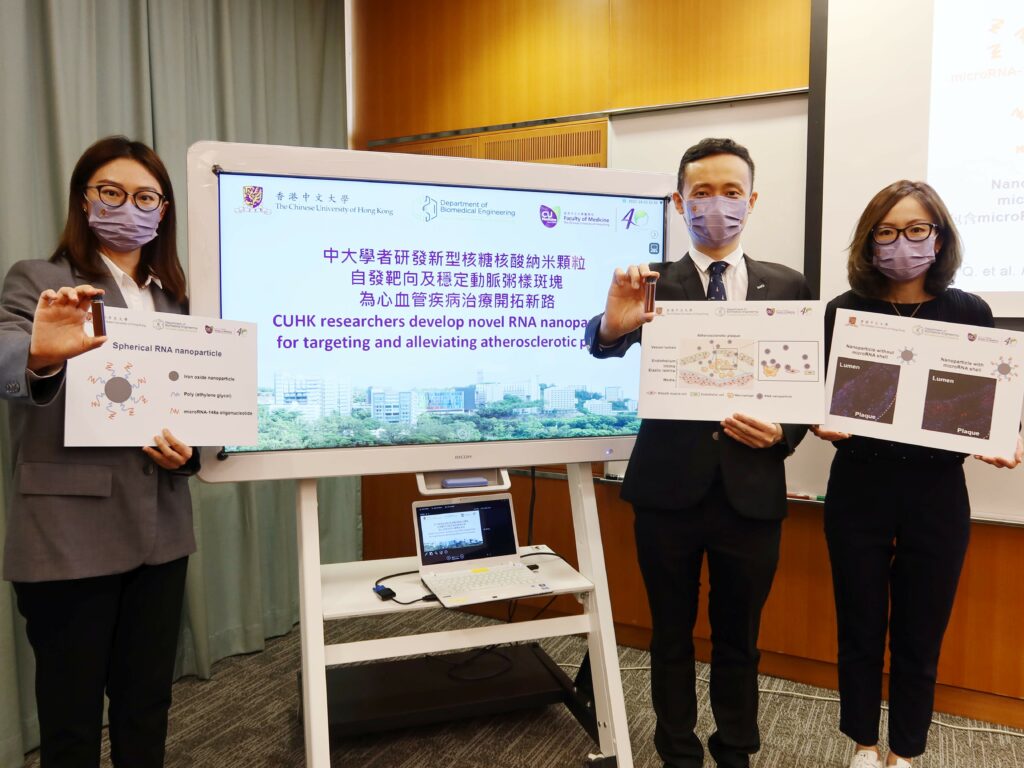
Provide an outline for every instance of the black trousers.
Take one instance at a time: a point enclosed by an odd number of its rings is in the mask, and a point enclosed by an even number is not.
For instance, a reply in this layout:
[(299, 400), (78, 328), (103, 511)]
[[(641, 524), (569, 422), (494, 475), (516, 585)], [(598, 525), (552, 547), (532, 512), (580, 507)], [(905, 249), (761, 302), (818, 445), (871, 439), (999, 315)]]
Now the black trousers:
[(924, 753), (931, 718), (941, 642), (949, 620), (970, 534), (970, 510), (962, 465), (955, 463), (860, 462), (838, 454), (833, 461), (825, 504), (825, 527), (831, 562), (837, 612), (839, 679), (841, 703), (840, 730), (859, 744), (872, 745), (878, 742), (884, 654), (888, 630), (890, 653), (889, 716), (889, 749), (906, 758)]
[(639, 564), (646, 585), (653, 621), (651, 652), (652, 674), (651, 678), (652, 698), (657, 720), (654, 743), (665, 764), (674, 768), (701, 768), (704, 750), (694, 731), (697, 718), (693, 632), (697, 614), (702, 561), (707, 554), (710, 588), (709, 607), (712, 646), (710, 698), (717, 729), (707, 744), (717, 764), (726, 768), (747, 768), (750, 755), (759, 750), (757, 673), (760, 655), (757, 646), (761, 612), (768, 596), (778, 561), (781, 520), (761, 521), (742, 517), (729, 505), (720, 482), (716, 482), (707, 496), (695, 507), (670, 511), (636, 507), (635, 525)]
[(41, 768), (86, 768), (99, 765), (104, 691), (109, 699), (109, 729), (112, 765), (136, 768), (163, 766), (168, 713), (187, 566), (187, 557), (165, 564), (141, 567), (123, 574), (74, 580), (14, 584), (19, 612), (27, 619), (27, 634), (36, 658), (36, 693), (41, 735)]

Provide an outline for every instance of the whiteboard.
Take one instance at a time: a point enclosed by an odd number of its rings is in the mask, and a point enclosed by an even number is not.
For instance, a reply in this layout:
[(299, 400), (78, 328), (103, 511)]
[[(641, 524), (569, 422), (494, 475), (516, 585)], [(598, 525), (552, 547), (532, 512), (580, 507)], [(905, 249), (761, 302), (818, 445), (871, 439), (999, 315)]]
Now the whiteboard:
[[(862, 208), (876, 191), (897, 178), (924, 179), (927, 174), (929, 95), (931, 63), (931, 34), (907, 35), (906, 30), (913, 28), (931, 31), (933, 0), (909, 0), (901, 4), (878, 0), (834, 0), (828, 4), (827, 69), (825, 92), (821, 296), (826, 300), (846, 290), (846, 249)], [(1024, 524), (1024, 467), (1003, 471), (969, 458), (965, 463), (974, 518)], [(815, 478), (823, 486), (821, 446), (805, 445), (789, 460), (790, 489), (814, 489)], [(991, 6), (977, 3), (978, 24), (989, 25)], [(892, 89), (894, 71), (899, 71), (899, 99), (877, 98)], [(1020, 314), (1019, 309), (1001, 312), (993, 300), (999, 294), (988, 294), (987, 298), (998, 316)], [(865, 39), (872, 39), (872, 55), (864, 56)], [(806, 440), (821, 443), (811, 435)]]
[[(803, 247), (806, 167), (807, 94), (799, 93), (613, 116), (609, 120), (608, 163), (610, 168), (677, 173), (680, 157), (688, 147), (707, 137), (731, 138), (750, 150), (755, 166), (754, 190), (758, 192), (758, 199), (742, 236), (742, 247), (753, 259), (778, 262), (802, 272), (804, 267)], [(672, 259), (682, 258), (690, 243), (681, 217), (673, 211), (670, 218), (669, 242), (675, 243)]]
[[(614, 116), (609, 119), (608, 167), (632, 170), (675, 172), (684, 149), (706, 137), (729, 137), (750, 148), (756, 171), (754, 187), (760, 196), (742, 238), (743, 247), (753, 258), (776, 262), (804, 271), (803, 237), (807, 161), (807, 94), (788, 95)], [(968, 457), (965, 464), (974, 519), (1024, 524), (1024, 466), (1012, 471), (998, 470)], [(824, 494), (835, 448), (810, 433), (787, 461), (787, 480), (790, 491), (819, 495)], [(839, 223), (828, 192), (825, 206), (826, 228), (832, 247), (821, 248), (835, 263), (822, 265), (822, 298), (827, 300), (847, 288), (844, 274), (845, 256), (841, 253), (859, 209), (878, 187), (871, 187), (854, 206), (856, 212), (848, 223)], [(681, 257), (689, 243), (679, 215), (671, 215), (670, 242), (676, 243), (673, 258)], [(846, 74), (829, 60), (829, 89), (842, 90), (843, 77), (861, 77), (861, 69)], [(830, 176), (832, 194), (847, 200), (840, 179)]]

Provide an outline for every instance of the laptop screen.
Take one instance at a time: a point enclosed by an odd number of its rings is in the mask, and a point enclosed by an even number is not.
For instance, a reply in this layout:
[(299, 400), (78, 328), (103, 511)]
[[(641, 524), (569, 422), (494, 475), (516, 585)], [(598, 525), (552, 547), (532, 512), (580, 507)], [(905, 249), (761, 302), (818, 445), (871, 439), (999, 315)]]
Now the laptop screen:
[(516, 553), (516, 548), (511, 503), (508, 496), (462, 502), (442, 502), (417, 508), (417, 522), (421, 547), (421, 561), (423, 565), (430, 565), (512, 555)]

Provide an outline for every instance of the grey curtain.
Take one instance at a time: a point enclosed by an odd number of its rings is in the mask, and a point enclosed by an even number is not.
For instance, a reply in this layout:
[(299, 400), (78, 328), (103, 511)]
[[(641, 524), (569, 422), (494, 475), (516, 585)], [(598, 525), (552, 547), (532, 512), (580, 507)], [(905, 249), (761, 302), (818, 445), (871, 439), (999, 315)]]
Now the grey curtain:
[[(99, 137), (119, 132), (152, 144), (168, 166), (177, 193), (181, 257), (186, 260), (185, 155), (188, 145), (200, 139), (333, 147), (346, 147), (343, 0), (0, 0), (0, 114), (0, 168), (4, 168), (0, 216), (0, 272), (5, 273), (16, 260), (50, 256), (66, 214), (67, 179), (82, 150)], [(209, 677), (212, 663), (223, 656), (262, 649), (265, 638), (288, 632), (298, 619), (293, 482), (214, 485), (192, 482), (199, 553), (190, 562), (177, 671)], [(9, 585), (0, 581), (0, 768), (22, 766), (24, 751), (37, 745), (32, 657)], [(361, 555), (358, 479), (320, 481), (321, 543), (324, 562), (354, 559)], [(0, 410), (0, 506), (11, 485), (6, 407)]]

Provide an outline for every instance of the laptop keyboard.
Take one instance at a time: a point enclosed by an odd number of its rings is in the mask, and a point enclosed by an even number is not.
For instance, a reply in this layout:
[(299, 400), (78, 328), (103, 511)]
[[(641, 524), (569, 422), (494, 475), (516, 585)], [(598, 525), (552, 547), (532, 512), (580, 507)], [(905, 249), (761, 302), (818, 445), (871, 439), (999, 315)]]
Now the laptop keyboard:
[(536, 584), (537, 580), (532, 572), (524, 568), (502, 568), (484, 572), (472, 573), (460, 573), (448, 575), (435, 575), (431, 578), (432, 586), (436, 592), (455, 595), (478, 590), (493, 589), (497, 587), (516, 586), (528, 587)]

